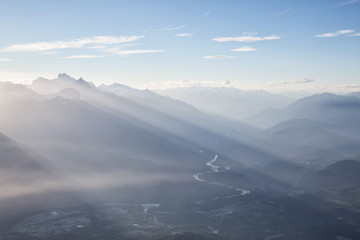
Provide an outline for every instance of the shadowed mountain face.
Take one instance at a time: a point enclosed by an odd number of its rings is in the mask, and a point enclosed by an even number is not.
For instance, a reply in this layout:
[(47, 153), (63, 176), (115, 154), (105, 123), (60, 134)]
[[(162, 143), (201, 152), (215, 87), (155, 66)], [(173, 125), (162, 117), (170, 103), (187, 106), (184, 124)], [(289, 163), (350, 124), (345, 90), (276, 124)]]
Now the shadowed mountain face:
[(266, 129), (260, 134), (258, 139), (253, 143), (260, 145), (269, 152), (276, 153), (286, 159), (291, 159), (305, 163), (305, 162), (309, 162), (318, 169), (330, 164), (337, 160), (352, 156), (353, 156), (359, 152), (358, 146), (359, 142), (356, 135), (350, 132), (350, 129), (355, 126), (341, 126), (305, 119), (295, 119), (283, 122), (282, 122), (270, 128)]
[(304, 98), (296, 101), (287, 107), (282, 109), (274, 110), (267, 110), (251, 117), (245, 121), (259, 127), (266, 128), (273, 126), (276, 124), (293, 119), (307, 119), (337, 125), (356, 124), (360, 117), (359, 112), (360, 102), (359, 98), (352, 96), (343, 96), (327, 93), (323, 93)]
[[(0, 185), (3, 191), (0, 195), (0, 239), (205, 239), (336, 239), (341, 236), (357, 240), (360, 216), (356, 213), (358, 185), (356, 161), (336, 162), (350, 156), (358, 156), (359, 137), (350, 129), (357, 126), (358, 98), (354, 96), (318, 95), (300, 100), (281, 110), (270, 110), (254, 117), (254, 123), (277, 123), (273, 127), (261, 130), (244, 123), (230, 120), (225, 116), (208, 115), (192, 105), (146, 90), (139, 90), (118, 84), (97, 86), (82, 79), (75, 79), (65, 74), (59, 74), (57, 78), (52, 80), (40, 78), (28, 86), (9, 83), (0, 83), (0, 150), (1, 170)], [(259, 101), (259, 95), (239, 93), (234, 89), (218, 89), (219, 93), (240, 98), (239, 94), (244, 94), (254, 102)], [(214, 110), (230, 100), (226, 98), (219, 106), (214, 105)], [(261, 97), (275, 97), (260, 92)]]
[(353, 160), (341, 160), (324, 168), (319, 171), (311, 178), (304, 182), (308, 185), (309, 191), (316, 196), (343, 207), (357, 211), (360, 205), (360, 162)]
[[(0, 182), (1, 186), (0, 201), (4, 199), (20, 196), (27, 193), (41, 191), (41, 188), (36, 188), (46, 182), (53, 181), (57, 178), (54, 166), (46, 159), (27, 147), (23, 146), (1, 133), (0, 134)], [(2, 209), (1, 205), (0, 209)]]
[(344, 183), (344, 182), (351, 183), (359, 182), (360, 180), (360, 163), (359, 161), (351, 160), (343, 160), (335, 163), (318, 172), (317, 178), (324, 178), (323, 183), (324, 181), (324, 184), (336, 185), (340, 185)]
[(360, 103), (359, 98), (352, 96), (341, 96), (333, 94), (325, 93), (304, 98), (297, 101), (285, 108), (276, 110), (268, 110), (247, 119), (246, 122), (265, 128), (258, 138), (253, 144), (262, 145), (266, 151), (273, 153), (277, 153), (285, 159), (291, 159), (302, 164), (311, 164), (312, 168), (320, 169), (339, 160), (346, 158), (354, 158), (359, 152), (358, 148), (360, 141), (359, 135), (360, 107)]
[(41, 165), (46, 163), (44, 159), (39, 156), (40, 155), (36, 156), (33, 152), (32, 154), (27, 152), (23, 149), (15, 142), (8, 137), (1, 133), (0, 134), (0, 142), (1, 152), (0, 150), (1, 158), (1, 165), (3, 169), (11, 170), (15, 171), (24, 168), (29, 169), (29, 171), (41, 171), (45, 168)]

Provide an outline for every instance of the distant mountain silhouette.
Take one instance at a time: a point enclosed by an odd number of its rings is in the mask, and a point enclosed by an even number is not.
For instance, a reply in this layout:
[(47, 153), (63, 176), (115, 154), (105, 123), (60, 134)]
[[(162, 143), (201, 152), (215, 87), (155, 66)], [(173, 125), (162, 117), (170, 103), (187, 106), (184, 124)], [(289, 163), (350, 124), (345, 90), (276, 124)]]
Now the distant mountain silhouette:
[(222, 115), (235, 120), (241, 120), (244, 118), (260, 112), (266, 109), (273, 108), (281, 108), (286, 106), (292, 102), (292, 100), (286, 97), (276, 94), (272, 94), (262, 90), (254, 91), (247, 91), (229, 87), (188, 87), (186, 88), (177, 88), (159, 91), (161, 93), (188, 103), (208, 113), (213, 114)]
[(318, 94), (301, 99), (294, 102), (285, 108), (274, 110), (266, 110), (260, 113), (246, 119), (246, 122), (252, 125), (264, 128), (268, 128), (281, 122), (296, 119), (307, 119), (326, 123), (345, 124), (349, 123), (354, 124), (360, 120), (359, 108), (360, 110), (360, 98), (349, 96), (343, 96), (327, 93), (322, 94)]

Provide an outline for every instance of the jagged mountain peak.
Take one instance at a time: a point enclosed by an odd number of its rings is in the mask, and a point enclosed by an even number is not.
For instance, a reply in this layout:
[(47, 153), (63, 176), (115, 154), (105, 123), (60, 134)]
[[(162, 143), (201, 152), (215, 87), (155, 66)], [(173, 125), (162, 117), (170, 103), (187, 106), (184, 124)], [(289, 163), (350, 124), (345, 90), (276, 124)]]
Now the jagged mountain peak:
[(57, 79), (68, 80), (72, 80), (73, 81), (77, 79), (75, 79), (69, 75), (65, 73), (59, 73), (57, 77)]

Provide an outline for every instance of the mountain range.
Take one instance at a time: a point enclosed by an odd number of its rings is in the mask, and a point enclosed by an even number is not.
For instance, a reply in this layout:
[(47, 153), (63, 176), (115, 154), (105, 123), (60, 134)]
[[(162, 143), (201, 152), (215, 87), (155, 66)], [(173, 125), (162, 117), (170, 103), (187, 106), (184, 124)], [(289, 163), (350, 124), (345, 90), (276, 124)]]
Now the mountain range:
[[(114, 235), (129, 239), (248, 239), (255, 236), (259, 239), (271, 238), (288, 239), (331, 239), (338, 236), (358, 237), (356, 220), (360, 219), (356, 212), (359, 183), (357, 177), (358, 172), (359, 142), (360, 99), (356, 93), (344, 96), (327, 93), (306, 97), (293, 102), (288, 98), (260, 91), (249, 92), (231, 88), (202, 88), (180, 89), (159, 93), (148, 90), (138, 90), (118, 83), (98, 86), (81, 78), (77, 79), (63, 73), (52, 79), (38, 78), (28, 85), (0, 82), (0, 153), (1, 177), (0, 212), (4, 213), (0, 219), (0, 239), (57, 239), (65, 236), (78, 239), (114, 239)], [(290, 219), (296, 219), (298, 225), (292, 227)], [(318, 233), (309, 230), (312, 223)], [(348, 214), (339, 214), (338, 207)], [(330, 225), (334, 226), (331, 231), (326, 231)], [(337, 222), (339, 217), (347, 220)], [(304, 210), (299, 212), (297, 206)]]
[(293, 102), (290, 98), (277, 94), (272, 94), (263, 90), (249, 91), (241, 90), (236, 88), (228, 87), (187, 87), (182, 88), (178, 88), (163, 90), (159, 91), (160, 93), (188, 103), (207, 113), (211, 114), (222, 115), (232, 119), (239, 120), (253, 115), (264, 110), (271, 108), (282, 108)]

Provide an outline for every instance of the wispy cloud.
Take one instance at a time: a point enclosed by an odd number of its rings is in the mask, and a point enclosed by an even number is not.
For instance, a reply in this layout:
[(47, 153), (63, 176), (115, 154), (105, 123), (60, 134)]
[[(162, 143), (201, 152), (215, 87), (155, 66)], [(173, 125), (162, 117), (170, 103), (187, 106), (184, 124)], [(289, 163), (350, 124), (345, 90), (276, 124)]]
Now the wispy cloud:
[(330, 92), (342, 94), (348, 93), (360, 90), (360, 84), (356, 83), (338, 84), (328, 84), (324, 85), (316, 84), (315, 80), (311, 78), (305, 78), (300, 80), (278, 81), (255, 83), (242, 83), (237, 81), (233, 82), (229, 80), (210, 81), (194, 80), (189, 80), (187, 79), (175, 81), (171, 81), (151, 82), (140, 84), (135, 83), (130, 85), (136, 88), (143, 89), (150, 89), (156, 91), (160, 93), (164, 93), (163, 90), (176, 88), (197, 87), (230, 87), (237, 88), (243, 90), (265, 90), (273, 93), (294, 92), (300, 92), (302, 91), (310, 95), (315, 93)]
[(220, 55), (213, 55), (211, 56), (205, 56), (202, 58), (207, 59), (214, 59), (218, 60), (223, 59), (229, 59), (234, 58), (234, 56)]
[(352, 33), (356, 31), (354, 30), (339, 30), (339, 31), (324, 33), (315, 35), (314, 37), (321, 38), (325, 38), (336, 37), (342, 35), (347, 35)]
[(262, 37), (250, 35), (244, 35), (246, 36), (232, 37), (223, 37), (213, 38), (212, 40), (219, 42), (253, 42), (269, 40), (273, 40), (280, 39), (280, 37), (275, 35), (268, 36)]
[(133, 42), (145, 37), (142, 35), (135, 35), (133, 36), (123, 36), (119, 37), (109, 36), (96, 36), (87, 38), (83, 38), (75, 39), (68, 41), (63, 41), (41, 42), (29, 43), (23, 44), (19, 44), (11, 45), (2, 49), (1, 51), (6, 52), (38, 52), (56, 50), (62, 49), (77, 48), (90, 47), (122, 43)]
[(172, 81), (148, 82), (149, 83), (140, 84), (136, 84), (132, 85), (133, 87), (141, 89), (164, 90), (167, 89), (179, 88), (194, 87), (217, 87), (232, 86), (232, 84), (229, 80), (217, 81), (204, 81), (192, 80), (182, 79), (184, 80)]
[(279, 12), (273, 13), (266, 16), (268, 17), (274, 17), (284, 15), (290, 12), (291, 10), (292, 9), (288, 8), (284, 10)]
[(132, 36), (124, 36), (120, 37), (108, 36), (97, 36), (86, 38), (81, 38), (75, 39), (68, 41), (63, 41), (41, 42), (29, 43), (23, 44), (11, 45), (0, 50), (6, 52), (35, 52), (39, 54), (57, 54), (66, 49), (83, 49), (87, 51), (87, 52), (91, 51), (102, 52), (106, 55), (93, 54), (71, 55), (62, 58), (67, 59), (83, 59), (100, 58), (105, 57), (110, 55), (117, 55), (121, 56), (137, 54), (152, 53), (162, 52), (166, 50), (148, 49), (125, 49), (128, 47), (134, 46), (137, 44), (135, 42), (145, 37), (142, 35), (136, 35)]
[(360, 0), (347, 0), (349, 1), (342, 2), (333, 6), (334, 8), (347, 6), (348, 5), (354, 4), (360, 2)]
[(351, 88), (360, 89), (360, 84), (347, 84), (343, 85), (345, 88)]
[(360, 33), (355, 33), (348, 36), (355, 37), (360, 37)]
[(158, 53), (163, 52), (166, 50), (150, 49), (133, 49), (129, 50), (123, 49), (119, 49), (117, 50), (113, 50), (111, 51), (113, 54), (122, 56), (127, 55), (141, 54), (150, 53)]
[(304, 5), (303, 7), (293, 8), (287, 8), (281, 11), (275, 12), (267, 15), (264, 17), (276, 17), (284, 15), (293, 14), (303, 11), (305, 9)]
[(305, 78), (300, 80), (278, 81), (271, 81), (258, 83), (248, 84), (250, 83), (233, 82), (229, 80), (215, 81), (190, 80), (186, 79), (175, 81), (152, 82), (143, 84), (136, 84), (132, 86), (142, 89), (162, 90), (175, 88), (194, 87), (232, 87), (244, 90), (266, 90), (278, 92), (285, 91), (295, 91), (312, 89), (316, 89), (320, 91), (324, 91), (323, 88), (318, 88), (316, 84), (309, 84), (315, 81), (311, 78)]
[(63, 57), (66, 59), (88, 59), (97, 58), (101, 58), (105, 56), (102, 55), (75, 55), (71, 56)]
[(254, 36), (258, 34), (259, 33), (255, 31), (253, 32), (243, 32), (242, 35), (247, 36)]
[(107, 47), (103, 45), (95, 45), (93, 46), (88, 46), (85, 48), (90, 49), (103, 49)]
[(0, 62), (5, 62), (14, 61), (12, 59), (6, 58), (0, 58)]
[(179, 37), (190, 37), (194, 35), (194, 33), (177, 33), (179, 34), (175, 34), (174, 36)]
[(269, 87), (286, 86), (299, 86), (299, 84), (309, 84), (315, 82), (315, 79), (311, 78), (304, 78), (299, 80), (285, 81), (274, 81), (262, 82), (261, 81), (260, 86)]
[(207, 16), (211, 14), (211, 12), (209, 10), (207, 11), (203, 14), (203, 16)]
[(179, 30), (185, 28), (185, 25), (178, 25), (180, 26), (175, 26), (167, 27), (159, 29), (157, 30), (160, 31), (174, 31)]
[(246, 46), (238, 48), (234, 49), (231, 49), (231, 51), (240, 52), (246, 52), (257, 51), (257, 49), (250, 46)]
[(226, 85), (230, 85), (231, 83), (232, 82), (228, 80), (224, 80), (223, 82), (222, 80), (222, 84)]
[(60, 53), (60, 52), (56, 50), (53, 50), (49, 51), (42, 51), (37, 54), (41, 55), (56, 55)]
[(316, 81), (312, 78), (303, 78), (305, 79), (297, 80), (296, 79), (295, 83), (300, 83), (301, 84), (306, 83), (310, 83)]

